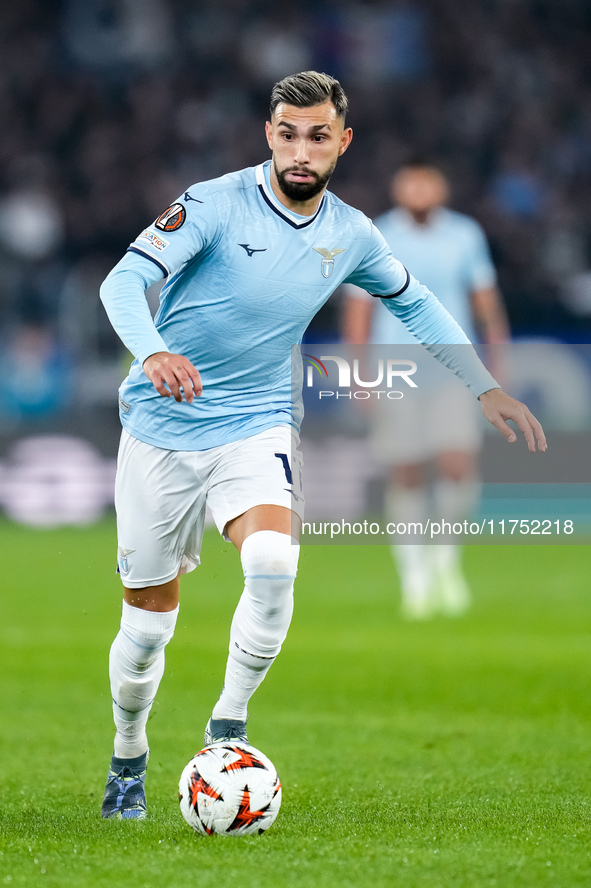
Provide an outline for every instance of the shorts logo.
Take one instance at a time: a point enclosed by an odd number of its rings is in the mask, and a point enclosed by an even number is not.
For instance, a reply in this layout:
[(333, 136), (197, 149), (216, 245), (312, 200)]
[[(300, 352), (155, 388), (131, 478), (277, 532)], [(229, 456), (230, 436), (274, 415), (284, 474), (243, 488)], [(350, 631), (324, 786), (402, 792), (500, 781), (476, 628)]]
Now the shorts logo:
[(323, 277), (328, 278), (333, 272), (335, 263), (334, 260), (334, 256), (346, 251), (346, 249), (338, 249), (330, 250), (323, 248), (312, 248), (322, 256), (321, 271)]
[(169, 246), (169, 241), (161, 237), (155, 232), (150, 229), (145, 229), (138, 239), (146, 239), (154, 249), (161, 252)]
[(136, 551), (135, 549), (127, 549), (119, 548), (118, 553), (118, 570), (122, 575), (126, 575), (129, 571), (128, 557), (126, 557)]
[(177, 231), (183, 224), (186, 217), (186, 211), (182, 204), (175, 203), (159, 216), (155, 224), (158, 229), (164, 231)]

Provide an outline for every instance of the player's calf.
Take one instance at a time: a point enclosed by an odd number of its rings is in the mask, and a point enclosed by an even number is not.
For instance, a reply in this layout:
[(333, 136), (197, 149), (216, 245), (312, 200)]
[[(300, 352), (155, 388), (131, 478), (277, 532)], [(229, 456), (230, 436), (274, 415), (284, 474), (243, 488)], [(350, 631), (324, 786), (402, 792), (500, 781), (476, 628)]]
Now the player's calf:
[(145, 728), (150, 710), (163, 674), (165, 661), (164, 648), (173, 635), (179, 608), (173, 611), (161, 613), (148, 611), (131, 606), (124, 601), (121, 628), (111, 648), (109, 663), (109, 669), (116, 734), (114, 744), (114, 754), (121, 759), (132, 759), (145, 753), (148, 747)]
[(149, 713), (163, 673), (165, 659), (164, 648), (173, 635), (179, 608), (169, 612), (157, 613), (130, 606), (124, 601), (120, 630), (110, 650), (109, 671), (113, 703), (113, 713), (116, 729), (114, 752), (109, 771), (101, 813), (103, 818), (132, 819), (143, 819), (146, 815), (145, 781), (148, 756), (148, 743), (145, 729)]
[(293, 611), (293, 586), (297, 570), (299, 547), (288, 534), (265, 530), (251, 534), (243, 543), (241, 557), (245, 580), (245, 587), (232, 621), (229, 655), (222, 694), (213, 711), (213, 718), (246, 721), (248, 701), (260, 684), (279, 652), (287, 634)]

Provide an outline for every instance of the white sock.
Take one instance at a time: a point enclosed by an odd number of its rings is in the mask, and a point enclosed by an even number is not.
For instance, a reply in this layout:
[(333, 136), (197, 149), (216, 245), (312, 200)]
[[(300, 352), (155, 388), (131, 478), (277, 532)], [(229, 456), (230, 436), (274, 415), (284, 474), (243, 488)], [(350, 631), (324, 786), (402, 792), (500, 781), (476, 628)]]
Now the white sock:
[[(428, 546), (420, 542), (420, 534), (406, 534), (402, 544), (396, 543), (396, 536), (393, 537), (394, 543), (390, 548), (395, 561), (399, 575), (403, 605), (410, 610), (416, 608), (417, 612), (427, 607), (432, 579), (430, 560), (428, 556)], [(419, 485), (411, 488), (395, 485), (391, 485), (386, 492), (385, 509), (387, 521), (408, 526), (411, 523), (424, 525), (429, 515), (429, 491), (427, 485)], [(414, 539), (418, 542), (408, 542)]]
[[(462, 571), (461, 560), (461, 549), (452, 533), (441, 537), (437, 545), (433, 546), (431, 555), (436, 577), (437, 586), (442, 610), (451, 616), (458, 616), (466, 611), (470, 605), (470, 589)], [(436, 481), (433, 489), (436, 518), (453, 524), (457, 522), (461, 523), (474, 512), (480, 493), (480, 483), (476, 476), (471, 475), (457, 481), (447, 478), (443, 478)]]
[(241, 558), (245, 580), (244, 590), (235, 612), (231, 627), (230, 646), (223, 691), (212, 713), (214, 718), (246, 719), (248, 701), (261, 683), (281, 648), (289, 627), (293, 610), (293, 589), (300, 547), (288, 534), (265, 530), (254, 533), (243, 542)]
[(408, 488), (397, 485), (390, 485), (386, 492), (384, 507), (385, 515), (388, 522), (409, 524), (418, 522), (424, 524), (429, 516), (429, 493), (428, 486), (422, 485)]
[[(477, 478), (472, 475), (457, 481), (447, 478), (437, 480), (433, 486), (434, 511), (436, 520), (448, 522), (452, 525), (457, 522), (461, 523), (473, 513), (476, 507), (480, 493), (480, 484)], [(443, 536), (438, 540), (438, 544), (433, 546), (432, 561), (437, 571), (457, 572), (460, 576), (461, 568), (461, 552), (452, 533)]]
[(123, 600), (123, 610), (120, 630), (111, 647), (109, 662), (109, 671), (113, 701), (113, 713), (116, 729), (114, 753), (119, 758), (134, 758), (146, 752), (148, 748), (146, 725), (151, 707), (164, 671), (165, 657), (164, 648), (173, 636), (179, 608), (169, 612), (153, 612), (133, 607)]
[(432, 551), (431, 556), (432, 563), (437, 571), (456, 571), (461, 569), (461, 546), (450, 544), (439, 544), (431, 547)]
[(429, 546), (417, 544), (413, 545), (408, 545), (393, 545), (391, 549), (399, 574), (403, 597), (418, 598), (422, 600), (428, 596), (431, 577), (431, 566), (429, 556)]
[(456, 522), (462, 522), (474, 512), (479, 498), (481, 485), (475, 477), (471, 476), (457, 481), (449, 479), (439, 479), (433, 484), (434, 519), (439, 521), (444, 520), (452, 524)]

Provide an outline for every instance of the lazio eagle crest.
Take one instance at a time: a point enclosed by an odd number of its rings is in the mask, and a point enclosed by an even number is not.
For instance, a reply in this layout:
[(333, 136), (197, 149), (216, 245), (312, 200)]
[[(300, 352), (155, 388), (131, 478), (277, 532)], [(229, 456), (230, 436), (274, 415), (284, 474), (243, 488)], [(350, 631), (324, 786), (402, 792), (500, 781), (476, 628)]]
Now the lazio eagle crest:
[(312, 248), (322, 256), (321, 271), (322, 275), (327, 278), (332, 274), (334, 267), (334, 256), (346, 251), (346, 249), (338, 249), (330, 250), (323, 248)]

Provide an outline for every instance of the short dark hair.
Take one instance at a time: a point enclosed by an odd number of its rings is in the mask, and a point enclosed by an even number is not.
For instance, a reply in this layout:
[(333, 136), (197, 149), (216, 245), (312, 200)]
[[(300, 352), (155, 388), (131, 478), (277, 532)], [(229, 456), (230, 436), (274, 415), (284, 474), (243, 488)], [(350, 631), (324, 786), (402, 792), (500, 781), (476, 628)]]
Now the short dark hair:
[(427, 169), (436, 171), (443, 175), (443, 171), (441, 165), (433, 158), (425, 154), (413, 154), (406, 158), (398, 167), (398, 171), (407, 170), (414, 170), (418, 169), (423, 170)]
[(311, 107), (328, 101), (332, 102), (339, 117), (345, 118), (348, 108), (348, 101), (345, 93), (339, 82), (332, 76), (314, 71), (307, 71), (291, 75), (276, 83), (272, 90), (270, 104), (270, 113), (272, 118), (278, 104), (284, 103), (298, 107)]

